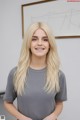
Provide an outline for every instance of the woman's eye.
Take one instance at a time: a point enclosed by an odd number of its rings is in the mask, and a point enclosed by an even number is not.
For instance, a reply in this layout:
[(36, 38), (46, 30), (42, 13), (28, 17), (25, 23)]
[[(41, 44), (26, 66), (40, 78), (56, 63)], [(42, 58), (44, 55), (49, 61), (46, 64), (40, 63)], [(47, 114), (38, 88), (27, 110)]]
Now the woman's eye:
[(44, 41), (48, 41), (48, 39), (43, 39)]
[(32, 38), (32, 41), (36, 41), (37, 39)]

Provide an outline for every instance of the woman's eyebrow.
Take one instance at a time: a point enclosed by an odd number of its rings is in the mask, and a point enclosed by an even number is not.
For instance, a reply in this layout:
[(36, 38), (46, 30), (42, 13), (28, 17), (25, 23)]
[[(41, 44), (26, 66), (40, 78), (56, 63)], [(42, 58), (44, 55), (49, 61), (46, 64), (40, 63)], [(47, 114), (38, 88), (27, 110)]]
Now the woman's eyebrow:
[(31, 37), (38, 38), (37, 36), (33, 36)]
[(43, 38), (49, 38), (47, 36), (43, 36)]

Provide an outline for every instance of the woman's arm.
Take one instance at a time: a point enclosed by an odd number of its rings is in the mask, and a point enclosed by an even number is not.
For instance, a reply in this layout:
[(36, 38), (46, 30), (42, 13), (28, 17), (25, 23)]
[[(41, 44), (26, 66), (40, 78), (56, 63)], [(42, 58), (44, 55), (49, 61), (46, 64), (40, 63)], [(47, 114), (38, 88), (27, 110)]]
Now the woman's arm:
[(63, 106), (63, 102), (59, 101), (58, 101), (56, 103), (55, 111), (51, 114), (45, 118), (43, 119), (46, 120), (57, 120), (57, 118), (60, 114), (62, 112)]
[(8, 111), (8, 112), (18, 119), (21, 120), (33, 120), (30, 118), (25, 116), (19, 112), (16, 108), (13, 103), (8, 102), (4, 101), (4, 105), (5, 107)]
[(52, 114), (57, 116), (58, 117), (62, 111), (63, 107), (63, 102), (59, 101), (57, 101), (56, 104), (55, 110)]

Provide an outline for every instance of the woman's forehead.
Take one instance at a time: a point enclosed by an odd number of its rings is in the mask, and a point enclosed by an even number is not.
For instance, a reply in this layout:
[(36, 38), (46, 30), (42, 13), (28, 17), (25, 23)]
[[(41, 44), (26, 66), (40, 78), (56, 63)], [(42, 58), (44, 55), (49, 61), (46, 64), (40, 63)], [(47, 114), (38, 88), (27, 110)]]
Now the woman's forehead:
[(37, 36), (42, 35), (46, 37), (47, 37), (47, 35), (45, 31), (42, 29), (41, 28), (37, 29), (34, 33), (33, 36)]

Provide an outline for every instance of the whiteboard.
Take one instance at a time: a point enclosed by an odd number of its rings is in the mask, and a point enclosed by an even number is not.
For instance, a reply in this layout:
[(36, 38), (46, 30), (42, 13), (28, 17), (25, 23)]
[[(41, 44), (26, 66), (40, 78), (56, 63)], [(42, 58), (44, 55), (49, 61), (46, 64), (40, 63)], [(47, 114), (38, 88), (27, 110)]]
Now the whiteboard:
[(42, 22), (46, 22), (52, 29), (56, 37), (57, 36), (76, 36), (80, 37), (80, 18), (79, 20), (80, 16), (80, 2), (71, 2), (61, 1), (63, 2), (59, 1), (55, 1), (49, 0), (51, 1), (44, 1), (46, 2), (40, 1), (42, 2), (37, 2), (29, 4), (22, 5), (22, 30), (23, 36), (29, 25), (35, 22), (42, 21)]

